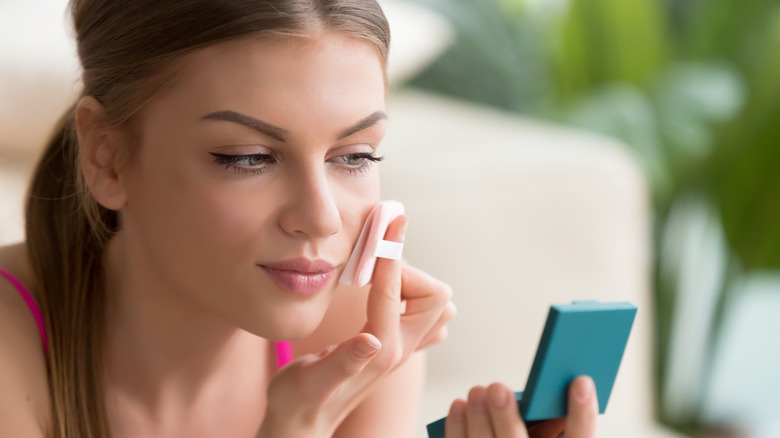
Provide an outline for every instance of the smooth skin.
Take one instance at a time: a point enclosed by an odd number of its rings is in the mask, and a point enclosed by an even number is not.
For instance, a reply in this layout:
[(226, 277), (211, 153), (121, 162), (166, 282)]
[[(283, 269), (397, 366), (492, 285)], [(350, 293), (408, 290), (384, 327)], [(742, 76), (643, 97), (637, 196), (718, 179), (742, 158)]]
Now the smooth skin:
[[(117, 437), (240, 437), (263, 436), (412, 437), (423, 385), (424, 357), (420, 350), (443, 339), (446, 324), (454, 315), (449, 286), (399, 261), (379, 261), (371, 288), (342, 287), (336, 282), (369, 213), (379, 199), (378, 167), (364, 156), (376, 154), (386, 129), (385, 92), (383, 65), (371, 46), (339, 34), (327, 33), (293, 40), (249, 38), (208, 47), (188, 55), (179, 66), (178, 81), (147, 104), (136, 119), (137, 137), (133, 155), (125, 154), (130, 141), (123, 131), (103, 123), (103, 107), (89, 95), (78, 102), (76, 124), (83, 172), (91, 193), (102, 206), (122, 212), (122, 227), (105, 249), (107, 291), (106, 400), (111, 428)], [(0, 330), (0, 356), (0, 436), (46, 437), (52, 424), (43, 353), (34, 320), (18, 293), (6, 281), (0, 281)], [(337, 268), (326, 288), (313, 295), (296, 295), (278, 287), (258, 266), (300, 257), (325, 260)], [(37, 296), (24, 244), (0, 249), (0, 264), (15, 275)], [(293, 340), (296, 361), (277, 374), (271, 340)], [(263, 122), (265, 128), (205, 116), (228, 110)], [(402, 217), (391, 225), (386, 238), (402, 240), (408, 218)], [(372, 345), (374, 353), (357, 357), (355, 350)], [(290, 398), (290, 388), (301, 391), (301, 398)], [(405, 315), (400, 314), (402, 300), (407, 302)]]
[[(456, 314), (448, 285), (399, 261), (378, 260), (370, 288), (343, 287), (336, 283), (366, 218), (379, 198), (378, 167), (364, 156), (375, 154), (386, 130), (385, 93), (383, 66), (369, 45), (336, 33), (324, 33), (309, 39), (279, 40), (249, 38), (208, 47), (186, 56), (175, 84), (147, 104), (138, 116), (135, 154), (125, 155), (130, 140), (124, 132), (102, 123), (103, 107), (93, 97), (84, 97), (77, 106), (77, 129), (82, 169), (91, 193), (102, 206), (122, 212), (122, 229), (109, 241), (104, 255), (107, 283), (106, 397), (110, 424), (115, 437), (412, 437), (424, 380), (424, 348), (444, 340), (447, 322)], [(0, 339), (0, 436), (46, 437), (52, 425), (44, 358), (34, 320), (18, 293), (4, 281), (0, 283), (0, 333), (13, 333)], [(325, 289), (313, 295), (295, 295), (277, 286), (258, 266), (298, 257), (324, 260), (336, 267), (336, 274)], [(37, 295), (24, 244), (0, 249), (0, 263)], [(293, 340), (296, 360), (277, 373), (270, 340)], [(263, 122), (255, 125), (205, 117), (226, 110)], [(402, 242), (408, 220), (404, 215), (391, 224), (385, 238)], [(565, 436), (590, 437), (594, 435), (573, 417)], [(491, 425), (474, 423), (467, 436), (495, 436)], [(498, 417), (497, 421), (524, 432), (520, 418)]]

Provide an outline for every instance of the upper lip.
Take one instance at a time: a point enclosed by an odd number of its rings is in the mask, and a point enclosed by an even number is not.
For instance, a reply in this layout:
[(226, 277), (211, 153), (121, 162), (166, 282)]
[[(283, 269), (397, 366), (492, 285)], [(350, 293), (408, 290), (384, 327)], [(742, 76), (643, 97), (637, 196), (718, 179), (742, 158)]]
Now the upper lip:
[(292, 271), (304, 274), (319, 274), (328, 272), (333, 270), (334, 266), (323, 260), (312, 260), (302, 257), (275, 262), (270, 262), (259, 264), (259, 266), (275, 270)]

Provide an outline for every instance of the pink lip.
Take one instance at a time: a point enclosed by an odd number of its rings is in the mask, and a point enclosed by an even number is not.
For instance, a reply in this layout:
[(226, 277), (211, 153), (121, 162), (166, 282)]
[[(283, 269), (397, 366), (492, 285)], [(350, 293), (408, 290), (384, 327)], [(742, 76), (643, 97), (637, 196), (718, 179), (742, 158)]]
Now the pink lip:
[(294, 294), (307, 296), (312, 295), (324, 289), (331, 280), (335, 272), (335, 268), (327, 262), (320, 260), (311, 260), (304, 258), (296, 258), (278, 262), (272, 262), (259, 265), (266, 273), (276, 285), (285, 290)]

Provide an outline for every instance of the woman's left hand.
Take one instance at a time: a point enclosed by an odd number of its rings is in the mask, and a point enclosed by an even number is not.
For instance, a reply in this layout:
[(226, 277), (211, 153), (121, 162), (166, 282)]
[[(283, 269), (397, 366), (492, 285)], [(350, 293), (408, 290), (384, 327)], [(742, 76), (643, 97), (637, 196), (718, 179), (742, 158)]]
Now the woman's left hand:
[(581, 376), (574, 380), (569, 387), (568, 402), (568, 415), (564, 418), (546, 420), (527, 429), (519, 414), (513, 392), (503, 384), (492, 384), (488, 388), (477, 386), (471, 389), (467, 401), (460, 399), (453, 402), (445, 424), (445, 438), (452, 438), (595, 438), (598, 413), (598, 405), (595, 387), (591, 378), (586, 376)]
[[(401, 260), (379, 259), (376, 264), (368, 297), (366, 313), (367, 319), (360, 333), (317, 355), (311, 354), (300, 357), (277, 372), (269, 383), (267, 406), (259, 437), (330, 437), (346, 418), (386, 377), (405, 363), (413, 353), (443, 340), (446, 335), (446, 325), (454, 317), (455, 309), (451, 302), (452, 293), (448, 285), (417, 269), (407, 266)], [(396, 242), (403, 242), (407, 219), (403, 214), (390, 224), (384, 238)]]

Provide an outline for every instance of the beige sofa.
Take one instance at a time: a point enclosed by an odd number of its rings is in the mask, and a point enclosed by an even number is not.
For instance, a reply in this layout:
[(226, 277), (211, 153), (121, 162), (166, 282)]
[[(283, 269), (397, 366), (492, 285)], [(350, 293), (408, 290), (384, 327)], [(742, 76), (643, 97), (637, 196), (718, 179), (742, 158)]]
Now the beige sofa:
[[(453, 285), (459, 316), (451, 323), (448, 341), (430, 350), (424, 406), (420, 415), (419, 437), (425, 437), (423, 425), (444, 415), (452, 399), (465, 396), (471, 386), (500, 380), (519, 390), (523, 388), (549, 304), (581, 299), (632, 301), (640, 309), (606, 414), (602, 417), (600, 437), (665, 437), (673, 435), (655, 425), (652, 413), (651, 378), (651, 331), (649, 213), (646, 186), (639, 168), (621, 145), (607, 139), (401, 87), (389, 96), (390, 129), (383, 148), (387, 158), (381, 166), (384, 197), (405, 202), (410, 219), (405, 256), (410, 261)], [(46, 52), (52, 48), (41, 42), (42, 54), (19, 67), (28, 59), (18, 53), (0, 52), (0, 116), (0, 148), (0, 245), (23, 239), (21, 212), (26, 181), (32, 161), (52, 122), (70, 101), (77, 88), (76, 71), (68, 46), (54, 44), (57, 55)], [(388, 11), (398, 43), (391, 58), (401, 65), (391, 72), (396, 83), (425, 62), (414, 55), (408, 65), (400, 61), (406, 47), (424, 47), (428, 58), (442, 49), (449, 32), (435, 19), (404, 3), (390, 2), (395, 11)], [(9, 5), (27, 3), (20, 1), (0, 2), (0, 24), (8, 20)], [(409, 32), (422, 31), (437, 40), (426, 44)], [(62, 62), (40, 61), (44, 56), (59, 56)], [(51, 14), (47, 27), (62, 17)]]
[(651, 330), (652, 310), (649, 286), (650, 250), (649, 209), (645, 183), (639, 168), (621, 145), (608, 139), (417, 91), (407, 90), (395, 94), (390, 101), (391, 128), (383, 146), (387, 157), (382, 166), (383, 196), (404, 201), (410, 218), (405, 255), (409, 261), (452, 284), (459, 316), (450, 324), (448, 341), (431, 349), (421, 425), (445, 415), (451, 399), (464, 396), (472, 385), (502, 381), (522, 391), (550, 304), (579, 300), (630, 301), (640, 308), (607, 410), (601, 421), (601, 437), (662, 437), (674, 435), (654, 425), (651, 390)]

